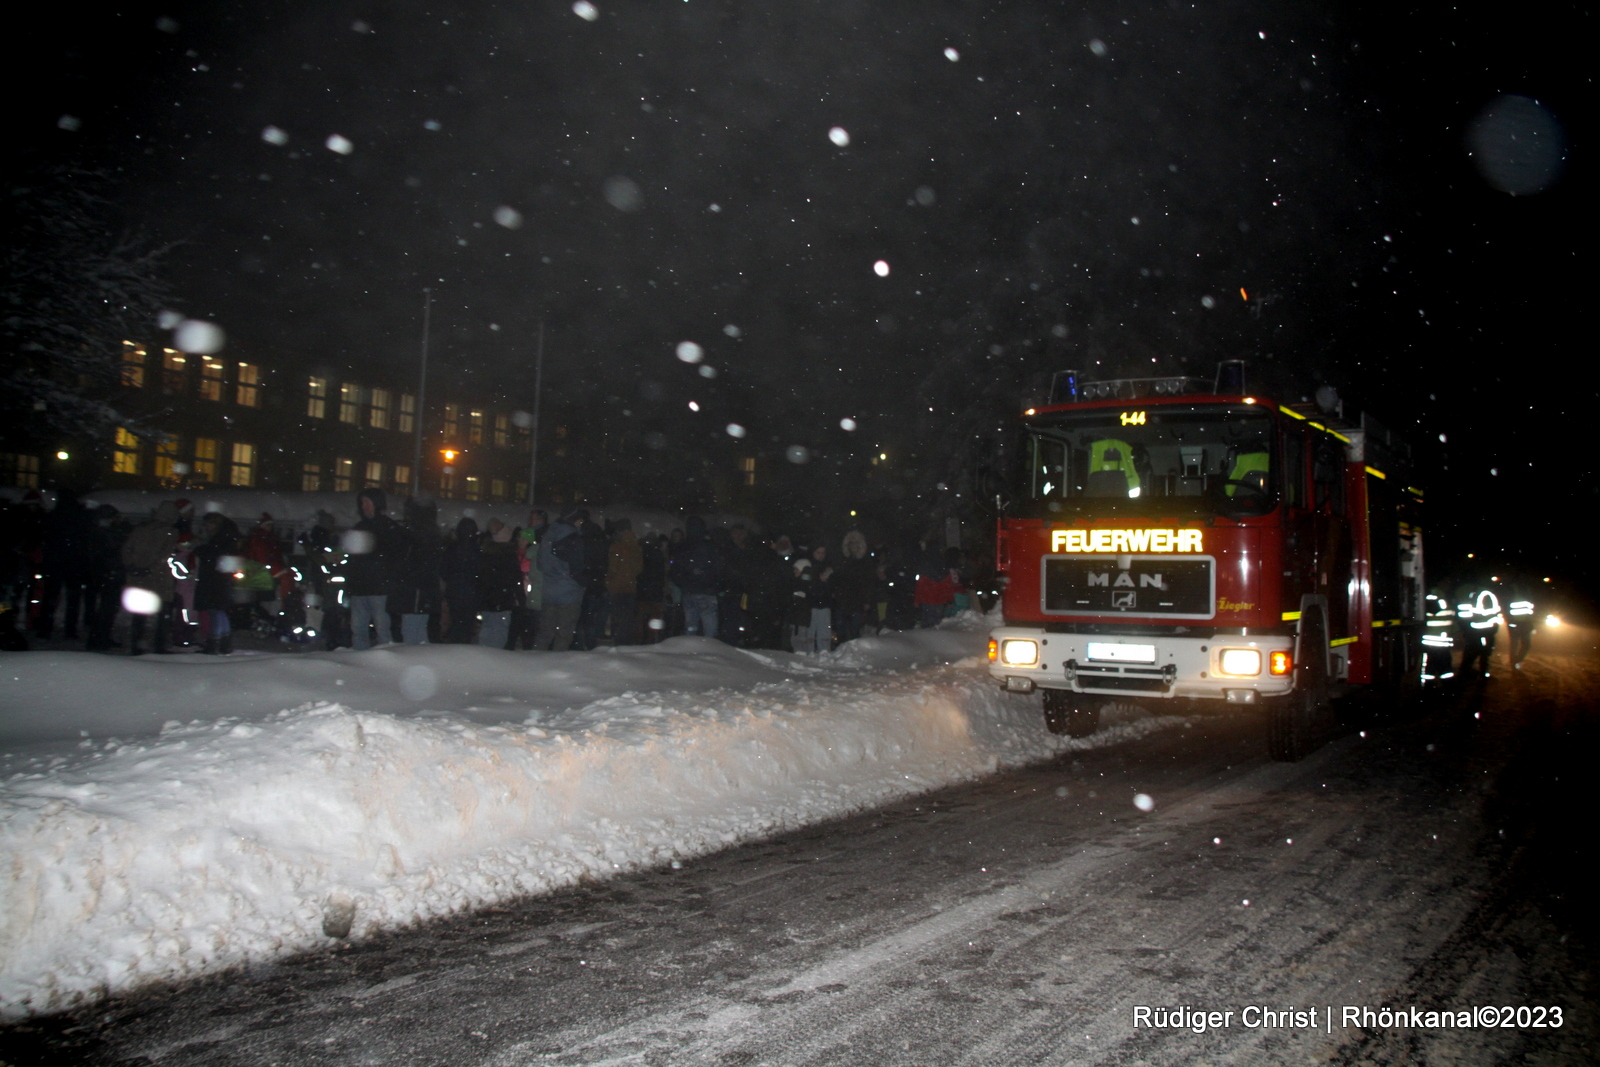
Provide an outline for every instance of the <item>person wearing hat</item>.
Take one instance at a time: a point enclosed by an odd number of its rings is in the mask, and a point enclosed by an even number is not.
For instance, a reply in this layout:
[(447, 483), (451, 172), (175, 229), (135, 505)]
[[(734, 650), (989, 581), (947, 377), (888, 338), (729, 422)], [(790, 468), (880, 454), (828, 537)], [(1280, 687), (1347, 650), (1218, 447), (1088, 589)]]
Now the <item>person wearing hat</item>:
[(140, 590), (153, 595), (154, 601), (147, 597), (141, 599), (155, 611), (141, 610), (140, 598), (130, 597), (124, 592), (123, 602), (131, 614), (129, 654), (135, 656), (144, 654), (143, 643), (147, 620), (153, 620), (153, 651), (161, 655), (168, 651), (171, 610), (176, 591), (176, 580), (169, 562), (179, 547), (178, 508), (173, 501), (162, 501), (157, 507), (152, 520), (134, 529), (122, 546), (121, 555), (128, 590)]
[(386, 496), (382, 489), (369, 487), (358, 493), (359, 519), (347, 544), (349, 556), (345, 569), (345, 590), (349, 603), (353, 649), (362, 651), (372, 647), (375, 627), (378, 643), (389, 643), (387, 602), (397, 583), (396, 562), (403, 537), (399, 525), (386, 514)]

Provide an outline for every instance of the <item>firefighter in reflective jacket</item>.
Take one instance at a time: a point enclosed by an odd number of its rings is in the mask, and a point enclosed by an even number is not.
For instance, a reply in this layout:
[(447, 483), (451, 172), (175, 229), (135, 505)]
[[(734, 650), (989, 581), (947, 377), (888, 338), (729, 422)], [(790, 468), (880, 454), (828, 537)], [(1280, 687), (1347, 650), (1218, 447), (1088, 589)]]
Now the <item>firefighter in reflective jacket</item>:
[(1447, 680), (1454, 677), (1452, 654), (1455, 644), (1452, 632), (1457, 626), (1456, 609), (1447, 597), (1438, 592), (1429, 592), (1425, 598), (1425, 631), (1422, 637), (1424, 651), (1423, 682)]
[(1473, 590), (1464, 594), (1458, 593), (1456, 609), (1458, 633), (1463, 651), (1460, 673), (1466, 675), (1478, 670), (1487, 678), (1502, 614), (1500, 599), (1491, 588), (1466, 586), (1462, 589)]
[(1510, 642), (1509, 656), (1513, 670), (1520, 670), (1523, 661), (1531, 651), (1533, 636), (1537, 628), (1537, 616), (1531, 590), (1527, 584), (1518, 580), (1512, 580), (1506, 586), (1507, 608), (1507, 624)]

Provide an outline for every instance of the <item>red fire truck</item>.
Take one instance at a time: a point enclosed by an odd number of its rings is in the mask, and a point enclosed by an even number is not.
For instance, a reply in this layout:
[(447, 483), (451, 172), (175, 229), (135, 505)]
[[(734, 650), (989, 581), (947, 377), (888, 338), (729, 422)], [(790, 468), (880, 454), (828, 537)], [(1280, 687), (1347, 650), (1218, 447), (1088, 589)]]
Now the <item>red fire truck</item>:
[(1023, 412), (1011, 492), (1002, 496), (997, 541), (1004, 621), (989, 640), (990, 674), (1011, 693), (1042, 692), (1048, 728), (1082, 737), (1097, 729), (1106, 701), (1211, 701), (1264, 708), (1271, 756), (1297, 760), (1315, 747), (1332, 726), (1331, 700), (1356, 686), (1375, 686), (1400, 692), (1420, 683), (1424, 619), (1420, 489), (1413, 488), (1407, 447), (1365, 414), (1347, 419), (1332, 395), (1319, 404), (1283, 403), (1246, 393), (1243, 362), (1227, 361), (1214, 382), (1191, 378), (1084, 381), (1073, 371), (1056, 375), (1049, 403)]

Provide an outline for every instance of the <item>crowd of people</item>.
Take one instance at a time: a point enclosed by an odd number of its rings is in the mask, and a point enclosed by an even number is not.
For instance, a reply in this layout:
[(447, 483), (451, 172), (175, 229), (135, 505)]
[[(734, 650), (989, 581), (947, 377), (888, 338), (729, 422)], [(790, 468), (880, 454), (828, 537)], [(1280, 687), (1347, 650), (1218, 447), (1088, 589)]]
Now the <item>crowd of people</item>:
[(469, 516), (442, 534), (436, 505), (410, 498), (393, 518), (383, 490), (367, 489), (358, 494), (358, 521), (342, 531), (325, 511), (295, 539), (280, 535), (271, 514), (262, 514), (249, 530), (217, 511), (197, 515), (189, 500), (162, 501), (147, 522), (133, 523), (107, 503), (91, 507), (65, 489), (50, 509), (37, 491), (0, 509), (0, 648), (27, 649), (30, 636), (42, 642), (78, 641), (92, 651), (232, 653), (235, 630), (246, 629), (270, 640), (320, 647), (365, 649), (384, 643), (468, 643), (513, 650), (573, 650), (650, 643), (687, 633), (743, 647), (814, 653), (877, 630), (932, 626), (970, 603), (963, 556), (930, 536), (914, 546), (895, 547), (851, 529), (837, 544), (755, 535), (743, 525), (713, 528), (696, 515), (669, 531), (636, 530), (626, 516), (599, 523), (581, 506), (554, 516), (535, 508), (519, 528), (492, 517), (483, 529)]

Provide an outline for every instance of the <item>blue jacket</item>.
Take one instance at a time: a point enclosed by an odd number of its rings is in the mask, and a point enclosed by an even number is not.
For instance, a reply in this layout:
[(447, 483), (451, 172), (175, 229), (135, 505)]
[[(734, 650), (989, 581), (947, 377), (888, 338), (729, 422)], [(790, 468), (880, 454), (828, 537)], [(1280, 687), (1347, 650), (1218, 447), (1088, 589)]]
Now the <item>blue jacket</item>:
[(537, 566), (543, 578), (542, 591), (542, 604), (547, 605), (567, 605), (582, 602), (585, 590), (583, 584), (574, 576), (568, 563), (557, 554), (557, 546), (565, 539), (579, 535), (575, 528), (568, 524), (559, 522), (551, 525), (539, 542), (537, 557)]

